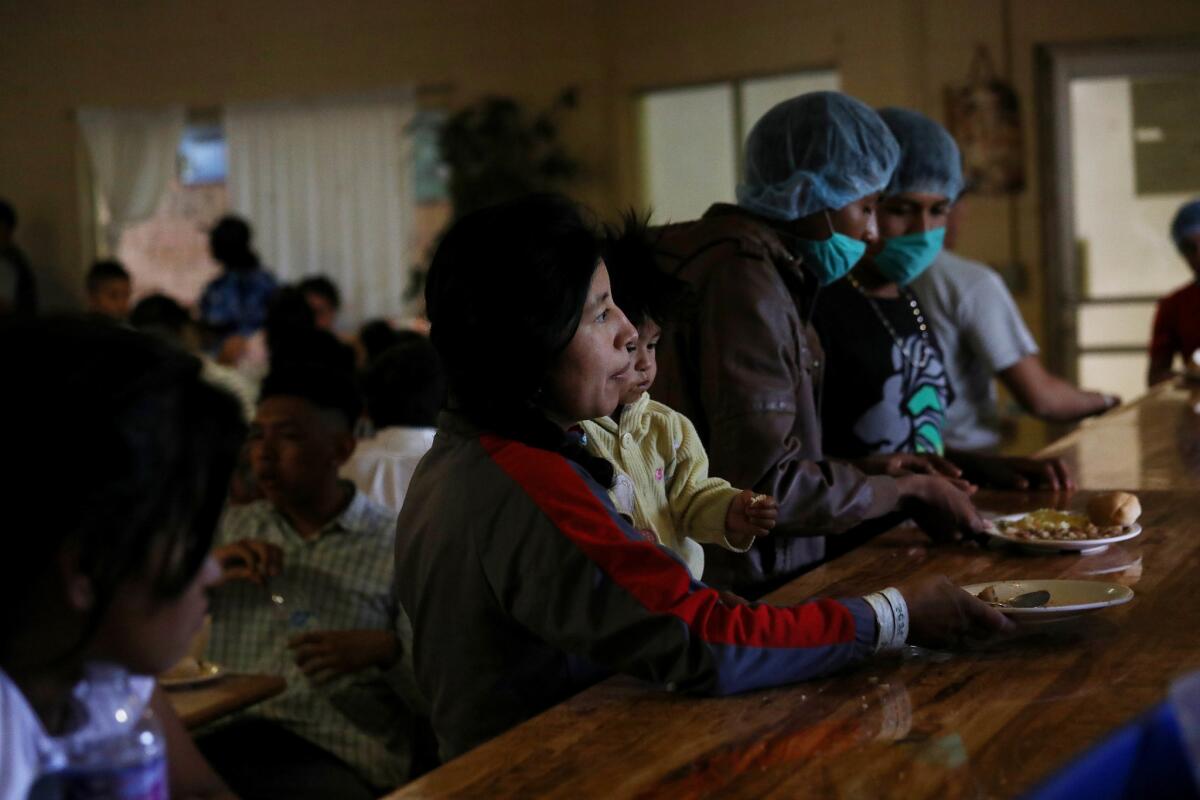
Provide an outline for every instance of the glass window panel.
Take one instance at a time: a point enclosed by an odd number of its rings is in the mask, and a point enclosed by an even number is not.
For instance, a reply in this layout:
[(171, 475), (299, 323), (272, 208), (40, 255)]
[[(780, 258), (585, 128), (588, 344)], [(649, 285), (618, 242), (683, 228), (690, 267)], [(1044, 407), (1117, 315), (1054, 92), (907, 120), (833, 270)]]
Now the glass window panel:
[(747, 80), (742, 83), (740, 108), (743, 136), (747, 136), (755, 123), (771, 108), (778, 103), (795, 96), (814, 91), (836, 91), (840, 89), (840, 80), (837, 72), (833, 70), (823, 70)]
[(1127, 400), (1134, 398), (1145, 392), (1146, 387), (1145, 383), (1148, 366), (1148, 356), (1144, 353), (1097, 354), (1081, 354), (1078, 363), (1078, 371), (1080, 386), (1087, 389), (1116, 394)]
[(644, 196), (658, 223), (698, 218), (713, 202), (734, 200), (736, 170), (732, 87), (728, 83), (698, 87), (650, 92), (641, 97), (640, 112)]
[(1190, 279), (1190, 273), (1169, 239), (1169, 223), (1180, 204), (1200, 190), (1200, 184), (1185, 192), (1139, 195), (1136, 190), (1134, 152), (1137, 133), (1133, 118), (1131, 82), (1128, 78), (1090, 78), (1072, 80), (1070, 87), (1070, 110), (1076, 234), (1080, 241), (1080, 287), (1085, 297), (1162, 296)]
[(1099, 346), (1124, 345), (1146, 346), (1149, 342), (1155, 306), (1153, 302), (1136, 303), (1084, 304), (1078, 308), (1078, 343), (1084, 348)]

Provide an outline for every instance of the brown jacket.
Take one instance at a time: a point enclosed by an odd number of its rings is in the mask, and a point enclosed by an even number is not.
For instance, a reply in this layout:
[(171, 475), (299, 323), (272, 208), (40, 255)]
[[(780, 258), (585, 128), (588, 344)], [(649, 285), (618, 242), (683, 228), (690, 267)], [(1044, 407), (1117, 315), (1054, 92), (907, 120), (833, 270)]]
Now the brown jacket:
[(659, 348), (659, 373), (653, 389), (654, 397), (690, 417), (707, 447), (713, 475), (776, 497), (780, 502), (779, 526), (746, 554), (710, 549), (704, 578), (709, 584), (753, 590), (790, 576), (824, 556), (823, 534), (836, 533), (896, 509), (899, 494), (893, 478), (866, 475), (849, 464), (825, 460), (822, 449), (819, 407), (823, 355), (809, 318), (816, 293), (815, 282), (788, 253), (787, 238), (734, 206), (719, 204), (710, 208), (701, 220), (664, 227), (656, 246), (660, 267), (690, 283), (697, 295), (695, 313), (668, 329)]

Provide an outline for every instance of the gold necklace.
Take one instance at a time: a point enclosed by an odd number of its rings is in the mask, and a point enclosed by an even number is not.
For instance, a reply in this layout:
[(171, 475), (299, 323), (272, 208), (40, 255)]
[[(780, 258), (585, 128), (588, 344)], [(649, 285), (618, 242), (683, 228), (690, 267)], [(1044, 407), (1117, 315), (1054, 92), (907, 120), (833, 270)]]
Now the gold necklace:
[[(913, 361), (907, 352), (902, 339), (874, 299), (865, 289), (853, 274), (847, 274), (846, 278), (852, 287), (859, 292), (868, 303), (876, 316), (890, 335), (902, 358), (912, 365)], [(915, 365), (920, 369), (925, 369), (931, 356), (931, 351), (928, 327), (922, 311), (915, 296), (906, 287), (898, 287), (900, 292), (907, 301), (918, 326), (920, 336), (926, 346), (922, 350), (920, 361)]]

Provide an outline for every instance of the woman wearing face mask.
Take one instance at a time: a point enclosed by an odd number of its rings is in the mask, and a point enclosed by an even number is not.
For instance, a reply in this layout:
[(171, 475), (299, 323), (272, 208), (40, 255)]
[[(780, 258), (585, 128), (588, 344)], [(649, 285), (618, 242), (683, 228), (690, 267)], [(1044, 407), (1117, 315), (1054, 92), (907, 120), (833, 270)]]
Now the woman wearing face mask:
[(1070, 478), (1061, 462), (947, 452), (943, 436), (946, 413), (954, 395), (930, 318), (909, 285), (929, 267), (942, 248), (950, 208), (963, 188), (958, 148), (947, 131), (925, 115), (903, 109), (883, 109), (879, 114), (900, 144), (901, 158), (881, 199), (878, 212), (879, 237), (861, 263), (843, 281), (826, 292), (814, 318), (830, 367), (826, 401), (821, 413), (827, 451), (844, 459), (891, 453), (923, 454), (929, 469), (1001, 488), (1022, 488), (1041, 483), (1053, 489), (1070, 487)]
[(710, 456), (711, 473), (779, 500), (778, 526), (743, 555), (713, 548), (706, 555), (706, 579), (745, 596), (758, 596), (824, 557), (826, 536), (900, 509), (914, 516), (930, 534), (944, 538), (983, 527), (965, 492), (938, 474), (910, 475), (896, 459), (865, 459), (855, 464), (829, 460), (822, 442), (819, 412), (825, 370), (823, 353), (809, 320), (824, 301), (817, 287), (834, 285), (857, 263), (876, 236), (875, 205), (899, 158), (899, 146), (877, 113), (860, 102), (841, 93), (819, 92), (795, 97), (772, 108), (754, 127), (746, 143), (745, 179), (738, 189), (738, 206), (715, 204), (700, 220), (664, 228), (656, 248), (660, 268), (688, 282), (696, 292), (696, 313), (668, 330), (659, 348), (658, 399), (692, 420)]
[(617, 513), (608, 497), (614, 467), (581, 447), (576, 423), (613, 413), (625, 386), (635, 329), (614, 304), (597, 237), (570, 202), (554, 196), (531, 196), (462, 217), (441, 240), (431, 265), (426, 292), (432, 339), (447, 371), (451, 395), (433, 446), (416, 470), (397, 524), (397, 593), (413, 624), (415, 670), (445, 759), (458, 755), (571, 695), (610, 671), (620, 671), (672, 688), (706, 694), (737, 692), (821, 675), (906, 639), (946, 642), (954, 636), (991, 633), (1011, 626), (1001, 615), (940, 577), (914, 580), (863, 598), (818, 600), (790, 608), (723, 603), (716, 590), (692, 580), (682, 559), (638, 533)]

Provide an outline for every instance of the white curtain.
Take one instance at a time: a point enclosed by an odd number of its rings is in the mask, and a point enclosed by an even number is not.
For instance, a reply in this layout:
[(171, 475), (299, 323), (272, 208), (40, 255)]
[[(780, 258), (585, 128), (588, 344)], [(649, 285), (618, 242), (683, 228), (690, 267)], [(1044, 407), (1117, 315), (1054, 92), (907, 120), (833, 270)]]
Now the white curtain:
[(234, 106), (225, 109), (225, 129), (229, 161), (228, 183), (231, 207), (253, 226), (255, 247), (265, 263), (281, 280), (291, 282), (319, 272), (328, 275), (339, 285), (343, 298), (343, 322), (353, 324), (372, 317), (398, 315), (409, 278), (408, 234), (412, 226), (412, 206), (406, 129), (416, 108), (410, 91), (379, 97), (342, 98)]
[(111, 215), (107, 232), (113, 247), (125, 226), (148, 218), (154, 213), (161, 195), (176, 172), (177, 154), (184, 128), (185, 114), (182, 105), (157, 109), (81, 108), (77, 114), (97, 186)]

